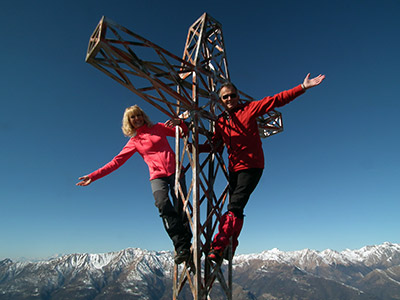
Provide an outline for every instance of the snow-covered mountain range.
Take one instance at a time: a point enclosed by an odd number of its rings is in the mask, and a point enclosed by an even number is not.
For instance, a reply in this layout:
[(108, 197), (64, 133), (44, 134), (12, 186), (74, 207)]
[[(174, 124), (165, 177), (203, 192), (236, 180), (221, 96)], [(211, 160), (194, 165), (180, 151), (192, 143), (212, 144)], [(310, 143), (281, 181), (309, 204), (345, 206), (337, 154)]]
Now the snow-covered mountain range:
[(341, 252), (328, 249), (323, 251), (319, 251), (307, 249), (298, 251), (284, 252), (274, 248), (274, 249), (255, 254), (237, 255), (234, 260), (236, 264), (246, 261), (252, 260), (273, 261), (285, 264), (295, 265), (302, 268), (309, 268), (313, 266), (326, 265), (344, 265), (346, 266), (361, 263), (367, 266), (383, 265), (391, 265), (393, 260), (400, 259), (398, 255), (400, 252), (400, 244), (395, 244), (387, 242), (376, 246), (366, 246), (357, 250), (351, 250), (347, 249)]
[[(285, 252), (274, 249), (255, 254), (237, 255), (233, 261), (234, 299), (336, 299), (364, 299), (387, 300), (400, 299), (400, 244), (384, 243), (380, 245), (367, 246), (357, 250), (347, 250), (340, 252), (330, 250), (318, 251), (307, 249), (299, 251)], [(171, 252), (162, 251), (158, 252), (130, 248), (121, 251), (101, 254), (72, 254), (44, 261), (32, 262), (14, 262), (8, 259), (0, 261), (0, 300), (8, 300), (43, 299), (47, 300), (78, 299), (112, 300), (117, 299), (172, 299), (172, 289), (173, 260)], [(180, 299), (192, 299), (190, 291), (184, 290), (180, 295)], [(215, 299), (220, 299), (216, 288)]]

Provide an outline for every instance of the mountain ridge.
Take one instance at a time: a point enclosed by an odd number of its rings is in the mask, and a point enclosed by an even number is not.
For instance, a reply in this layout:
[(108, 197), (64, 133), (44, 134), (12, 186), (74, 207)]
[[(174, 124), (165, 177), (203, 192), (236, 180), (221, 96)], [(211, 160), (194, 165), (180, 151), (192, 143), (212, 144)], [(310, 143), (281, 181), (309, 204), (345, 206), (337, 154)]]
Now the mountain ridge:
[[(302, 262), (302, 259), (310, 259), (317, 260), (322, 263), (329, 264), (335, 263), (348, 264), (353, 264), (361, 262), (367, 262), (372, 265), (376, 261), (382, 263), (382, 258), (379, 256), (389, 256), (393, 260), (392, 255), (397, 252), (400, 253), (400, 244), (385, 242), (381, 245), (365, 246), (356, 250), (347, 249), (340, 252), (334, 250), (328, 249), (321, 251), (306, 249), (294, 251), (282, 251), (276, 248), (270, 250), (262, 251), (261, 253), (236, 255), (233, 260), (239, 263), (241, 259), (250, 260), (248, 259), (275, 260), (284, 263), (289, 263), (297, 260)], [(400, 264), (400, 257), (395, 256), (395, 258)]]
[[(276, 248), (259, 253), (236, 255), (233, 260), (234, 299), (298, 299), (311, 300), (315, 299), (384, 300), (400, 300), (400, 244), (386, 242), (380, 245), (366, 246), (356, 250), (346, 250), (339, 252), (328, 249), (321, 251), (307, 249), (283, 252)], [(168, 299), (172, 298), (173, 253), (169, 251), (151, 251), (138, 248), (129, 248), (119, 251), (96, 254), (71, 254), (36, 262), (14, 262), (8, 258), (0, 261), (0, 300), (16, 300), (39, 299), (43, 300), (64, 299), (86, 300), (143, 299)], [(178, 299), (192, 299), (190, 291), (186, 286)], [(212, 292), (216, 299), (223, 298), (217, 283)]]

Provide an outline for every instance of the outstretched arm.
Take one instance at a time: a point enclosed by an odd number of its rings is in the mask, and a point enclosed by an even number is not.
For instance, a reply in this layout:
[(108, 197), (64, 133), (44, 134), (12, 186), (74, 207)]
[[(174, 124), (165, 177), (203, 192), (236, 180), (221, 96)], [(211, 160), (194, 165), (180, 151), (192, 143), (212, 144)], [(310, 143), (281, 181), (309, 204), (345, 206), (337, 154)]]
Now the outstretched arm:
[(302, 85), (304, 89), (308, 89), (318, 85), (325, 79), (325, 75), (323, 75), (321, 74), (314, 78), (310, 79), (310, 73), (308, 73), (304, 80)]
[(78, 186), (86, 186), (99, 179), (107, 175), (116, 170), (126, 162), (133, 154), (137, 152), (137, 150), (134, 142), (130, 139), (118, 155), (114, 157), (111, 161), (99, 169), (89, 174), (79, 177), (79, 182), (75, 184)]
[(78, 178), (80, 179), (78, 180), (82, 180), (79, 182), (75, 184), (78, 186), (85, 186), (89, 185), (92, 181), (90, 177), (86, 175)]

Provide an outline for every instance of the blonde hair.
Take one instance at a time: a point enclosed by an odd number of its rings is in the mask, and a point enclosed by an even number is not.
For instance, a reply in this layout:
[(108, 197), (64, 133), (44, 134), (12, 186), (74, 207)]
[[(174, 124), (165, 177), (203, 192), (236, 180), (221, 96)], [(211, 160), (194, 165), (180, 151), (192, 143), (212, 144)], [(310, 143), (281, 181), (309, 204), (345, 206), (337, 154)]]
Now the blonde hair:
[(149, 118), (144, 112), (138, 105), (133, 105), (133, 106), (126, 108), (123, 116), (121, 129), (122, 129), (124, 135), (128, 137), (132, 137), (136, 135), (136, 129), (132, 126), (130, 122), (130, 118), (135, 112), (139, 112), (143, 116), (144, 122), (150, 128), (153, 124), (150, 120)]

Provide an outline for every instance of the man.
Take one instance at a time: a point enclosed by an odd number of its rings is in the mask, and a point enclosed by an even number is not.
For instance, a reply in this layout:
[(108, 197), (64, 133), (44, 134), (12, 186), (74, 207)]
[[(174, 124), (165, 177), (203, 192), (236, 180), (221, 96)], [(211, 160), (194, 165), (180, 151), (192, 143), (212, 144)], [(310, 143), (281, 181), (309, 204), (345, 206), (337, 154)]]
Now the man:
[[(251, 194), (257, 186), (263, 172), (264, 166), (264, 156), (256, 118), (265, 114), (272, 109), (286, 105), (297, 97), (301, 95), (308, 89), (318, 85), (324, 80), (325, 75), (320, 75), (310, 80), (310, 72), (305, 78), (302, 84), (294, 88), (277, 94), (271, 97), (266, 97), (261, 100), (243, 104), (239, 104), (239, 97), (237, 88), (231, 83), (226, 83), (222, 85), (219, 91), (220, 101), (226, 110), (220, 115), (216, 123), (215, 132), (211, 143), (216, 146), (218, 141), (222, 140), (227, 149), (229, 157), (229, 191), (230, 195), (229, 199), (228, 210), (219, 220), (219, 231), (215, 236), (212, 243), (208, 258), (219, 263), (224, 255), (224, 250), (229, 244), (229, 240), (232, 236), (233, 250), (234, 253), (238, 244), (238, 237), (242, 229), (244, 216), (244, 209), (248, 201)], [(210, 145), (203, 145), (201, 152), (211, 149)]]

